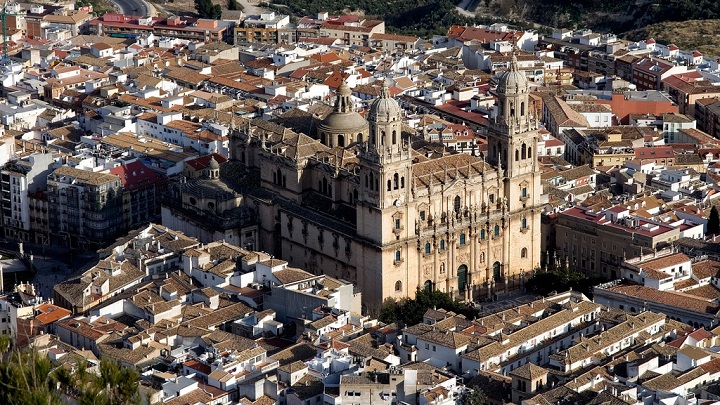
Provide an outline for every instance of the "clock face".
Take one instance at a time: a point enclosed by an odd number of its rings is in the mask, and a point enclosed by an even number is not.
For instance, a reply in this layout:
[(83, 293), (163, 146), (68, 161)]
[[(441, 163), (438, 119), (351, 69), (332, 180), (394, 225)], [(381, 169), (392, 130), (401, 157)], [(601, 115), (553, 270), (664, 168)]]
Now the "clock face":
[(402, 205), (402, 201), (400, 199), (396, 199), (394, 203), (396, 207), (400, 207)]

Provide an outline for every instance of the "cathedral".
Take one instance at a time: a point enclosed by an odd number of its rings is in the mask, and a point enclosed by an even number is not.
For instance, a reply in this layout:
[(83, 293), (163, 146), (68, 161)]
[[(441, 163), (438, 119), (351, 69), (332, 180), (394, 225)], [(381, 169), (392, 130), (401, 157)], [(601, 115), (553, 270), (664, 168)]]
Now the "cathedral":
[(242, 190), (247, 200), (253, 202), (258, 218), (258, 241), (260, 248), (300, 268), (353, 282), (360, 288), (365, 310), (377, 311), (385, 298), (413, 297), (418, 289), (444, 291), (461, 300), (479, 299), (478, 286), (492, 287), (509, 276), (528, 272), (540, 265), (540, 234), (541, 188), (537, 154), (537, 119), (529, 103), (527, 80), (519, 70), (514, 55), (511, 68), (499, 78), (497, 114), (488, 127), (488, 154), (477, 157), (462, 153), (445, 153), (440, 156), (429, 156), (413, 150), (408, 132), (403, 132), (401, 108), (384, 87), (379, 98), (373, 101), (365, 118), (355, 111), (347, 83), (339, 87), (333, 111), (321, 119), (314, 115), (311, 135), (259, 120), (232, 132), (230, 159), (260, 176), (255, 188)]

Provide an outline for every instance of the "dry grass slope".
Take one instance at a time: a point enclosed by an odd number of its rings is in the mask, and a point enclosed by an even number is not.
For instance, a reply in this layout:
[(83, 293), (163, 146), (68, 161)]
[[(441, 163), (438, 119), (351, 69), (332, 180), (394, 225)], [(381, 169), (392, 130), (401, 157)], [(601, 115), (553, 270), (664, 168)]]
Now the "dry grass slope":
[(680, 22), (666, 22), (649, 25), (643, 29), (631, 31), (627, 33), (626, 37), (630, 39), (637, 40), (652, 38), (661, 43), (673, 43), (682, 49), (693, 50), (697, 50), (707, 56), (720, 56), (720, 32), (717, 27), (720, 27), (720, 19), (713, 19), (711, 20), (692, 20)]

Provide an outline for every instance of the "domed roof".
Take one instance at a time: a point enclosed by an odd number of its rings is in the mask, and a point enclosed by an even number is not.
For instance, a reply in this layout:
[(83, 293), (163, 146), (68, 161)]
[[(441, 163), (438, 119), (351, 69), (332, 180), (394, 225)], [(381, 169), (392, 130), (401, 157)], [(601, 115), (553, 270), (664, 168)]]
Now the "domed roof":
[(397, 101), (390, 97), (388, 87), (384, 83), (379, 97), (371, 104), (368, 115), (368, 120), (375, 122), (387, 122), (399, 120), (402, 114), (401, 109)]
[(337, 96), (334, 111), (327, 116), (320, 124), (320, 127), (327, 131), (335, 133), (353, 133), (362, 131), (368, 128), (368, 122), (358, 113), (354, 109), (354, 104), (351, 98), (352, 91), (345, 81), (339, 87), (337, 91)]
[(358, 112), (331, 112), (320, 124), (320, 126), (333, 132), (340, 133), (352, 133), (360, 131), (368, 127), (368, 123)]
[(347, 82), (343, 81), (341, 85), (339, 86), (338, 90), (338, 94), (341, 96), (350, 96), (352, 93), (351, 89), (348, 85)]
[(208, 167), (211, 169), (216, 170), (214, 169), (219, 169), (220, 167), (219, 163), (216, 161), (214, 156), (212, 156), (209, 162), (209, 163)]
[(513, 51), (510, 70), (502, 74), (499, 79), (497, 89), (498, 93), (515, 93), (523, 91), (526, 91), (528, 84), (527, 80), (524, 74), (519, 71), (515, 51)]

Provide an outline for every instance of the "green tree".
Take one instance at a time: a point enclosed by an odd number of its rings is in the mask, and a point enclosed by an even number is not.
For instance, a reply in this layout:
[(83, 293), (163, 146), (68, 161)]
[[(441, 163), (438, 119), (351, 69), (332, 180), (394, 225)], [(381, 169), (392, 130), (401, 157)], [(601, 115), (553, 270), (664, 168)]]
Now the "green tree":
[(460, 398), (459, 405), (486, 405), (486, 396), (483, 390), (479, 388), (473, 388), (465, 391)]
[(453, 300), (451, 296), (440, 291), (434, 291), (418, 290), (415, 299), (404, 298), (399, 301), (391, 298), (385, 300), (379, 314), (379, 320), (386, 323), (401, 322), (407, 325), (414, 325), (421, 322), (426, 311), (431, 308), (443, 309), (464, 315), (470, 319), (477, 315), (477, 311), (457, 301)]
[(64, 366), (54, 368), (47, 356), (38, 353), (35, 349), (14, 350), (4, 361), (0, 361), (0, 405), (60, 405), (66, 402), (68, 397), (73, 397), (80, 405), (138, 405), (143, 403), (139, 390), (139, 374), (134, 370), (121, 367), (116, 361), (103, 360), (100, 364), (100, 375), (91, 374), (87, 370), (85, 360), (78, 361), (74, 374)]
[(711, 210), (709, 215), (706, 235), (716, 235), (720, 234), (720, 216), (716, 207), (714, 205)]
[(222, 13), (222, 9), (220, 5), (213, 5), (212, 0), (195, 0), (195, 8), (200, 18), (211, 19), (219, 19)]
[(244, 10), (244, 6), (236, 0), (228, 0), (227, 5), (227, 9), (230, 10), (237, 10), (242, 11)]
[(554, 291), (559, 293), (572, 289), (581, 292), (591, 297), (593, 286), (608, 281), (604, 278), (600, 277), (588, 277), (583, 273), (571, 270), (567, 266), (545, 272), (536, 271), (536, 274), (525, 283), (525, 289), (541, 295), (546, 295)]
[(0, 403), (11, 405), (60, 405), (61, 401), (57, 391), (57, 385), (51, 374), (52, 366), (48, 358), (35, 350), (17, 351), (12, 352), (8, 358), (0, 364)]
[(104, 392), (104, 396), (107, 397), (109, 405), (121, 405), (141, 403), (138, 388), (139, 376), (136, 371), (126, 368), (120, 366), (116, 361), (102, 360), (100, 364), (100, 375), (96, 380), (96, 385)]

